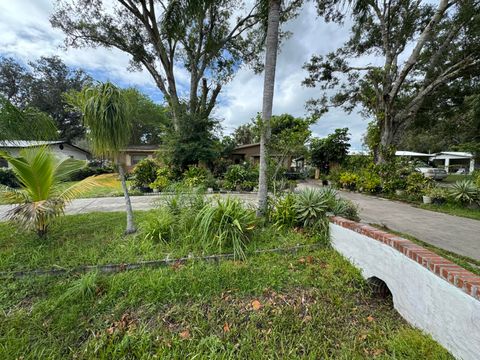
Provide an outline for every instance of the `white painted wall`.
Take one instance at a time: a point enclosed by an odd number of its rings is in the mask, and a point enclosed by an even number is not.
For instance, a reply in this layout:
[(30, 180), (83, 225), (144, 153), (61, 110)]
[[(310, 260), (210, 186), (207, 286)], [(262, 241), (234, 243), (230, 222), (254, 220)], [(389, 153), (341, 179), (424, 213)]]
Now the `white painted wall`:
[[(87, 153), (86, 153), (68, 144), (62, 144), (64, 149), (60, 149), (60, 144), (53, 144), (47, 146), (54, 154), (60, 158), (68, 158), (70, 157), (77, 160), (88, 160)], [(13, 156), (18, 157), (20, 152), (23, 148), (3, 148), (1, 149), (7, 152)]]
[(363, 275), (366, 279), (375, 276), (383, 280), (392, 292), (395, 309), (410, 323), (428, 333), (454, 355), (457, 359), (472, 360), (480, 360), (480, 301), (475, 299), (389, 246), (363, 235), (335, 224), (330, 224), (331, 238), (333, 247), (361, 269)]

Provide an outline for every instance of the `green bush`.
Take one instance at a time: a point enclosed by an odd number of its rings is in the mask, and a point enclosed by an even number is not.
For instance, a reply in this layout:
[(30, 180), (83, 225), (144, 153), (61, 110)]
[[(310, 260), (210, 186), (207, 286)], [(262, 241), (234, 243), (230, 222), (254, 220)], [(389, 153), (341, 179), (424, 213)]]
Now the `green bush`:
[(339, 176), (339, 184), (344, 188), (351, 190), (355, 190), (357, 186), (359, 179), (358, 175), (354, 173), (350, 172), (341, 172)]
[(334, 215), (339, 216), (355, 221), (359, 221), (360, 219), (358, 215), (358, 208), (356, 204), (355, 204), (351, 201), (347, 199), (339, 198), (337, 198), (334, 204), (331, 209), (329, 209)]
[(229, 166), (226, 173), (225, 173), (223, 186), (227, 190), (237, 190), (239, 187), (241, 191), (242, 190), (250, 191), (258, 185), (258, 168), (254, 166), (247, 162), (248, 163), (242, 164), (237, 164)]
[(93, 160), (88, 162), (87, 166), (84, 167), (76, 171), (69, 175), (68, 181), (80, 181), (91, 176), (113, 173), (116, 172), (114, 168), (110, 163), (106, 163), (102, 161), (97, 161)]
[(156, 172), (156, 177), (155, 181), (149, 184), (150, 189), (156, 189), (160, 191), (162, 191), (169, 187), (173, 178), (173, 174), (169, 167), (159, 167)]
[(271, 220), (274, 225), (279, 229), (286, 228), (292, 228), (296, 226), (297, 220), (297, 214), (296, 210), (295, 205), (296, 198), (294, 193), (288, 193), (281, 197), (274, 199), (273, 208), (271, 215)]
[(216, 184), (215, 180), (211, 172), (207, 169), (203, 167), (195, 166), (190, 166), (183, 174), (183, 183), (189, 188), (202, 187), (209, 188), (207, 187), (215, 188)]
[(381, 187), (382, 182), (380, 176), (372, 172), (366, 171), (364, 171), (360, 178), (358, 182), (357, 187), (360, 191), (363, 191), (373, 193), (377, 193), (381, 191), (382, 189), (382, 185)]
[(167, 242), (173, 239), (174, 233), (175, 216), (172, 213), (168, 208), (160, 208), (154, 212), (148, 212), (146, 218), (140, 225), (142, 230), (145, 235), (145, 239), (150, 240), (156, 242)]
[(218, 199), (216, 204), (207, 204), (201, 209), (196, 218), (194, 227), (195, 235), (199, 237), (200, 242), (207, 248), (216, 247), (220, 253), (226, 249), (232, 249), (235, 258), (245, 259), (245, 248), (252, 235), (256, 225), (257, 219), (254, 211), (246, 208), (242, 205), (239, 199), (228, 198), (226, 199)]
[(417, 172), (413, 172), (406, 177), (406, 185), (405, 189), (408, 194), (411, 195), (416, 196), (420, 196), (429, 185), (430, 183), (431, 185), (432, 180), (425, 178), (422, 173)]
[(14, 172), (10, 169), (4, 168), (0, 168), (0, 185), (9, 186), (7, 187), (15, 188), (19, 187), (19, 184), (16, 177)]
[(153, 160), (149, 159), (145, 159), (137, 163), (132, 173), (134, 181), (133, 182), (135, 187), (147, 187), (156, 180), (157, 176), (157, 172), (160, 166)]
[(470, 180), (462, 180), (456, 182), (450, 189), (450, 193), (454, 200), (459, 202), (463, 204), (470, 204), (479, 199), (479, 190), (476, 186), (474, 182)]

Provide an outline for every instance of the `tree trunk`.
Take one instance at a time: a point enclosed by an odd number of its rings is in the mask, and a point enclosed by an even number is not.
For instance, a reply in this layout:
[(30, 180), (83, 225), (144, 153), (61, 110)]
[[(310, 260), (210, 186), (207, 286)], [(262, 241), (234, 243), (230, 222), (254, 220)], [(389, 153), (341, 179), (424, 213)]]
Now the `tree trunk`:
[(278, 37), (280, 14), (281, 0), (269, 0), (268, 23), (266, 41), (265, 73), (264, 84), (262, 114), (262, 129), (260, 143), (260, 165), (259, 180), (258, 203), (257, 215), (261, 216), (265, 215), (267, 208), (268, 184), (267, 173), (267, 146), (270, 135), (270, 120), (272, 113), (274, 89), (275, 75), (278, 46)]
[(130, 197), (128, 193), (128, 190), (125, 177), (125, 172), (122, 165), (118, 163), (118, 166), (119, 174), (125, 199), (126, 206), (127, 220), (127, 224), (125, 232), (125, 234), (131, 234), (136, 232), (136, 228), (134, 222), (132, 205), (131, 204)]

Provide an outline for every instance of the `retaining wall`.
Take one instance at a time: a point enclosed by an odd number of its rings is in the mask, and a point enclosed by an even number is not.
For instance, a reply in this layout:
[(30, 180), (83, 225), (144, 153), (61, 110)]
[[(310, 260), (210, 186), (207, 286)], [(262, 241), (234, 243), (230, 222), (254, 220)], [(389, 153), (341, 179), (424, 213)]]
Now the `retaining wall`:
[(361, 269), (363, 275), (366, 279), (377, 277), (386, 283), (392, 294), (395, 309), (410, 323), (428, 333), (453, 354), (457, 358), (467, 360), (480, 360), (480, 277), (468, 271), (446, 259), (408, 240), (363, 224), (337, 217), (332, 217), (330, 227), (333, 247)]

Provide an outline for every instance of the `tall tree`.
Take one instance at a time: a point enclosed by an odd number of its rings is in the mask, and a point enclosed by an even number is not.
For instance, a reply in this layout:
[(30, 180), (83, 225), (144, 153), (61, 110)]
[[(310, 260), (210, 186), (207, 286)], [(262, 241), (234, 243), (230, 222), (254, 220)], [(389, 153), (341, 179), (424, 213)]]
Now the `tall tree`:
[(343, 128), (341, 129), (336, 129), (334, 133), (330, 134), (324, 138), (316, 138), (312, 139), (310, 146), (311, 160), (313, 165), (327, 173), (331, 163), (343, 164), (348, 154), (348, 151), (350, 147), (350, 138), (348, 132), (348, 128)]
[(29, 108), (34, 108), (50, 116), (54, 121), (59, 131), (59, 137), (64, 140), (71, 141), (79, 139), (84, 135), (84, 131), (79, 114), (68, 107), (63, 98), (63, 93), (70, 91), (78, 91), (91, 82), (91, 77), (81, 70), (70, 69), (59, 57), (42, 57), (36, 61), (30, 63), (28, 68), (11, 58), (0, 58), (0, 94), (21, 110)]
[(249, 123), (247, 124), (243, 124), (239, 126), (234, 130), (233, 137), (237, 145), (242, 145), (251, 144), (259, 141), (257, 134), (254, 132), (253, 128), (253, 124)]
[(32, 108), (19, 109), (7, 99), (0, 96), (0, 141), (33, 140), (53, 140), (57, 138), (58, 132), (53, 119), (48, 115), (36, 109)]
[[(256, 1), (250, 9), (242, 10), (242, 3), (234, 0), (117, 0), (113, 6), (109, 2), (102, 0), (79, 0), (63, 1), (57, 0), (55, 12), (51, 17), (52, 26), (62, 29), (66, 35), (66, 45), (75, 47), (84, 46), (103, 46), (109, 48), (116, 48), (131, 55), (131, 66), (136, 69), (143, 67), (149, 72), (171, 109), (175, 131), (180, 131), (181, 112), (185, 110), (192, 119), (205, 119), (209, 117), (215, 105), (223, 84), (229, 81), (242, 62), (256, 59), (259, 50), (258, 41), (261, 37), (259, 33), (253, 31), (260, 15)], [(188, 99), (183, 107), (177, 76), (185, 69), (189, 75)]]
[(172, 125), (170, 116), (167, 108), (161, 105), (155, 103), (147, 96), (134, 88), (127, 88), (129, 89), (122, 90), (130, 105), (133, 121), (131, 137), (129, 143), (132, 144), (140, 144), (157, 145), (165, 142), (165, 136), (168, 132), (168, 128)]
[(268, 0), (268, 19), (266, 41), (265, 68), (262, 113), (262, 129), (260, 139), (260, 161), (259, 178), (258, 205), (257, 214), (262, 217), (267, 210), (268, 185), (267, 170), (267, 147), (270, 136), (270, 119), (272, 115), (276, 65), (279, 39), (279, 29), (281, 9), (281, 0)]
[(120, 151), (125, 148), (131, 137), (132, 120), (130, 107), (127, 99), (120, 89), (116, 88), (112, 83), (107, 83), (85, 88), (79, 93), (72, 93), (68, 94), (67, 98), (72, 105), (80, 109), (85, 126), (87, 127), (93, 153), (100, 156), (112, 159), (117, 165), (125, 199), (127, 218), (126, 234), (130, 234), (136, 232), (136, 228), (134, 223), (133, 212), (126, 182), (124, 166), (120, 158)]
[[(308, 104), (319, 115), (327, 110), (329, 106), (343, 106), (347, 111), (351, 111), (358, 105), (362, 105), (364, 115), (374, 117), (378, 125), (380, 137), (378, 156), (378, 161), (384, 161), (386, 155), (398, 142), (401, 133), (422, 107), (426, 98), (434, 93), (442, 86), (462, 77), (472, 69), (479, 71), (480, 57), (480, 2), (476, 0), (440, 0), (436, 5), (415, 0), (369, 1), (343, 1), (353, 4), (351, 13), (353, 22), (350, 39), (338, 50), (325, 56), (313, 56), (305, 67), (311, 73), (304, 83), (308, 86), (320, 85), (323, 90), (336, 88), (340, 91), (330, 99), (325, 94), (321, 99), (312, 101)], [(339, 11), (338, 2), (330, 0), (317, 0), (319, 14), (329, 20), (340, 21), (345, 16)], [(379, 60), (381, 65), (367, 63), (358, 65), (360, 57), (371, 59), (375, 57), (375, 63)]]

